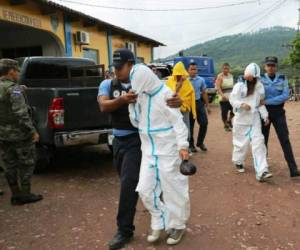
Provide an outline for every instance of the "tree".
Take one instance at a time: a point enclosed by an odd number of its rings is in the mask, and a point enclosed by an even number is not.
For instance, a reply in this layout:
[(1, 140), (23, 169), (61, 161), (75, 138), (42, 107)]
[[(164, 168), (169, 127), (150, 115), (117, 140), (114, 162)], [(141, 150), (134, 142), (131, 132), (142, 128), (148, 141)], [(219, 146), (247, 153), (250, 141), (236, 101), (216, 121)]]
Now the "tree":
[(293, 42), (292, 41), (292, 46), (293, 48), (289, 56), (289, 62), (293, 67), (300, 68), (300, 37), (299, 33)]

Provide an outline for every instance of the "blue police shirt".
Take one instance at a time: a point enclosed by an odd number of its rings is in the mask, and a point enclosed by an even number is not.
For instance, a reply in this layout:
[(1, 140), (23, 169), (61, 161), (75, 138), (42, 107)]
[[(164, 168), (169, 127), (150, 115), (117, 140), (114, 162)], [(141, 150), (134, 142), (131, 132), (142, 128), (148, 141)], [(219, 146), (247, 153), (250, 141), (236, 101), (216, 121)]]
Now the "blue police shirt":
[(206, 88), (206, 86), (205, 79), (199, 76), (197, 76), (193, 78), (190, 77), (189, 79), (192, 83), (194, 88), (195, 94), (195, 96), (196, 100), (200, 100), (201, 99), (201, 95), (202, 93)]
[(264, 86), (265, 90), (265, 101), (266, 105), (279, 105), (284, 103), (288, 100), (289, 96), (289, 89), (288, 82), (287, 78), (283, 75), (277, 73), (273, 81), (270, 77), (266, 74), (261, 77), (261, 81)]
[[(112, 80), (111, 79), (107, 79), (107, 80), (102, 81), (99, 86), (98, 95), (99, 96), (105, 96), (109, 97), (110, 95), (111, 84)], [(135, 133), (137, 133), (136, 131), (130, 130), (117, 129), (113, 129), (113, 135), (118, 137), (125, 136)], [(129, 88), (132, 86), (129, 84), (123, 84), (122, 83), (123, 87)]]

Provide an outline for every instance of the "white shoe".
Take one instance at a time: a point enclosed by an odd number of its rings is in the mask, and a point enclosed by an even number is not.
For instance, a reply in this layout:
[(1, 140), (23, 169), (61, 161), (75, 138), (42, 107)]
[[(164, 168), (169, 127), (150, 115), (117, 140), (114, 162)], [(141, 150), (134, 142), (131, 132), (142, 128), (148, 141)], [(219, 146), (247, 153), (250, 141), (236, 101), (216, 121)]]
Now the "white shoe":
[(172, 229), (172, 231), (171, 231), (169, 236), (167, 240), (167, 244), (170, 245), (174, 245), (178, 244), (181, 240), (185, 232), (185, 230), (183, 229), (180, 230), (176, 229)]
[(268, 179), (273, 177), (272, 173), (268, 172), (264, 172), (258, 179), (259, 182), (263, 182), (267, 180)]
[(150, 232), (152, 233), (147, 236), (147, 240), (149, 243), (153, 243), (159, 240), (160, 236), (162, 230), (153, 230)]
[(244, 166), (241, 164), (237, 164), (235, 165), (238, 172), (239, 173), (244, 173), (245, 171)]

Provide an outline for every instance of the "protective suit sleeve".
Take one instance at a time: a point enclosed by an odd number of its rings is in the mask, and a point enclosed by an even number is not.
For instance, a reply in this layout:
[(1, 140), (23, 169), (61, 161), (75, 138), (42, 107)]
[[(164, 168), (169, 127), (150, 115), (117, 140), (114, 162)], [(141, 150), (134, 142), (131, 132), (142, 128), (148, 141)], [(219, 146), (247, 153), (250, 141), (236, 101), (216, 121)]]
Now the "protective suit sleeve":
[(196, 101), (195, 92), (193, 89), (192, 93), (192, 97), (191, 100), (192, 98), (191, 109), (193, 116), (194, 120), (198, 119), (197, 118), (196, 105)]
[(172, 125), (176, 135), (176, 139), (178, 147), (178, 150), (184, 149), (188, 149), (189, 145), (188, 140), (188, 130), (184, 122), (183, 121), (183, 117), (179, 109), (171, 108), (170, 108), (166, 105), (164, 105), (164, 112), (165, 116)]
[(139, 110), (140, 112), (139, 105), (138, 103), (132, 103), (131, 105), (130, 103), (128, 107), (129, 111), (129, 117), (132, 125), (137, 128), (139, 127), (139, 121), (140, 115)]
[(236, 112), (241, 106), (242, 102), (239, 97), (241, 96), (240, 89), (241, 91), (241, 85), (242, 84), (238, 83), (235, 85), (234, 86), (230, 96), (229, 100), (232, 106), (234, 111)]
[(268, 112), (265, 106), (266, 105), (263, 105), (258, 108), (261, 118), (265, 121), (268, 119)]

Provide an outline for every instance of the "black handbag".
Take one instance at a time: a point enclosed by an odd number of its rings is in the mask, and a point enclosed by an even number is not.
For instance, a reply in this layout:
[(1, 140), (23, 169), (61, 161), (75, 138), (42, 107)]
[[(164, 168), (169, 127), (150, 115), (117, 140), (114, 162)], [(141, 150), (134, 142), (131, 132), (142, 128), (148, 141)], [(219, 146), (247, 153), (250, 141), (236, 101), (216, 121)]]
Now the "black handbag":
[(181, 174), (186, 175), (184, 176), (189, 176), (194, 175), (197, 171), (197, 167), (192, 163), (187, 160), (183, 160), (180, 166), (180, 170)]

